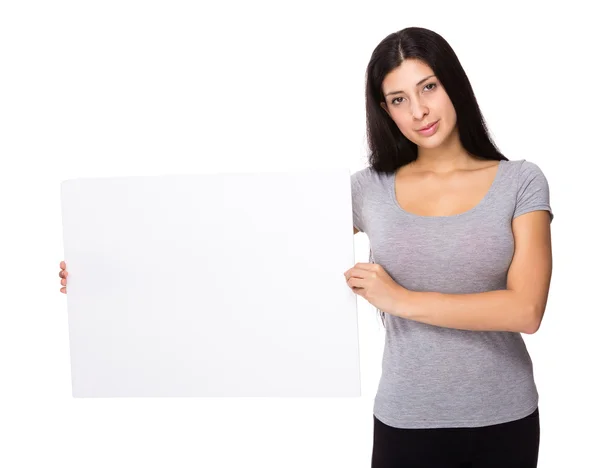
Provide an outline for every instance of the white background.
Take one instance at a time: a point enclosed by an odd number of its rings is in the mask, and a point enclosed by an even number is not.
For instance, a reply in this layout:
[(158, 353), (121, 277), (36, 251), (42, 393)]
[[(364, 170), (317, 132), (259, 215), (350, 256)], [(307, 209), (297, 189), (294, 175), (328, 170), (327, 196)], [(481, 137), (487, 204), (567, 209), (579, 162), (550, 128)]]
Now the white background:
[[(373, 48), (388, 34), (410, 25), (434, 29), (450, 42), (469, 76), (495, 141), (510, 160), (525, 158), (540, 165), (549, 180), (555, 220), (552, 224), (554, 270), (548, 306), (540, 332), (524, 336), (532, 356), (540, 397), (540, 467), (591, 466), (597, 462), (598, 382), (598, 249), (597, 245), (598, 159), (598, 84), (593, 68), (600, 38), (588, 8), (594, 2), (572, 1), (550, 7), (544, 2), (357, 2), (222, 2), (214, 3), (163, 1), (44, 2), (5, 1), (0, 8), (0, 135), (2, 220), (0, 353), (3, 382), (0, 388), (0, 465), (13, 468), (49, 465), (99, 467), (161, 466), (368, 467), (372, 448), (372, 405), (379, 378), (384, 331), (374, 307), (358, 297), (363, 398), (351, 399), (73, 399), (71, 395), (66, 297), (60, 293), (59, 264), (63, 257), (59, 183), (67, 178), (330, 167), (366, 167), (364, 72)], [(368, 238), (356, 235), (356, 261), (368, 262)], [(297, 287), (310, 294), (311, 277)], [(298, 219), (298, 229), (320, 229)]]

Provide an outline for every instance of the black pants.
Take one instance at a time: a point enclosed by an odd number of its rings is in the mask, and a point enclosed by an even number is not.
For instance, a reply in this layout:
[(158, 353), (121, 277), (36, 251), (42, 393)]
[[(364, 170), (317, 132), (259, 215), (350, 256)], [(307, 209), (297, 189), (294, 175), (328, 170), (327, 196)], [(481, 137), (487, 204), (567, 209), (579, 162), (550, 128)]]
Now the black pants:
[(537, 467), (540, 434), (539, 409), (537, 408), (532, 414), (522, 419), (505, 423), (481, 427), (453, 428), (409, 429), (391, 427), (374, 418), (374, 432), (372, 462), (371, 468), (533, 468)]

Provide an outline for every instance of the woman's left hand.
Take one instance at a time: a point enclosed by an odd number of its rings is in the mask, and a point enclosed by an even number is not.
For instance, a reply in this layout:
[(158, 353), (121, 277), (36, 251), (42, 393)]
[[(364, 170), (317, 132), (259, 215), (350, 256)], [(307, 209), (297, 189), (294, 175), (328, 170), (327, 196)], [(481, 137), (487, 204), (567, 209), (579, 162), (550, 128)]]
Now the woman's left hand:
[(399, 307), (402, 295), (406, 290), (392, 279), (382, 266), (378, 264), (368, 263), (357, 263), (354, 267), (348, 270), (344, 273), (348, 286), (357, 294), (364, 298), (374, 306), (384, 312), (394, 315)]

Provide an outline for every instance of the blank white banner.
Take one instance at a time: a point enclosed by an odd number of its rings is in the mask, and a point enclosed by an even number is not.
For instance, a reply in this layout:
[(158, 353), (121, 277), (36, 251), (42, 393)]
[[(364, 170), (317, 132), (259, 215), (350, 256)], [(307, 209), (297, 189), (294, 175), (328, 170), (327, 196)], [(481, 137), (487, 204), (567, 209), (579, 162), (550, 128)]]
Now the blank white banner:
[(350, 171), (346, 169), (325, 169), (313, 171), (182, 175), (73, 179), (61, 183), (65, 259), (69, 273), (67, 293), (73, 397), (360, 397), (360, 378), (356, 296), (347, 286), (343, 273), (354, 265)]

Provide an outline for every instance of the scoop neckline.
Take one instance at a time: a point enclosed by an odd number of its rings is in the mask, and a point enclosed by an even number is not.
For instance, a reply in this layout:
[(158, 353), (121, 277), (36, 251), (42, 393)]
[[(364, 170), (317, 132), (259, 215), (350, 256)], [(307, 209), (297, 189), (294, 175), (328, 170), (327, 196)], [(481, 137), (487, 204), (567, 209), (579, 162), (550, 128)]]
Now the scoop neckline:
[(430, 220), (448, 220), (462, 217), (470, 214), (476, 211), (485, 205), (497, 187), (505, 161), (506, 160), (499, 160), (495, 176), (490, 187), (480, 201), (472, 208), (466, 211), (452, 215), (438, 216), (433, 216), (419, 215), (405, 210), (399, 203), (396, 196), (395, 183), (397, 169), (393, 172), (391, 177), (390, 192), (393, 202), (397, 209), (403, 214), (412, 218)]

